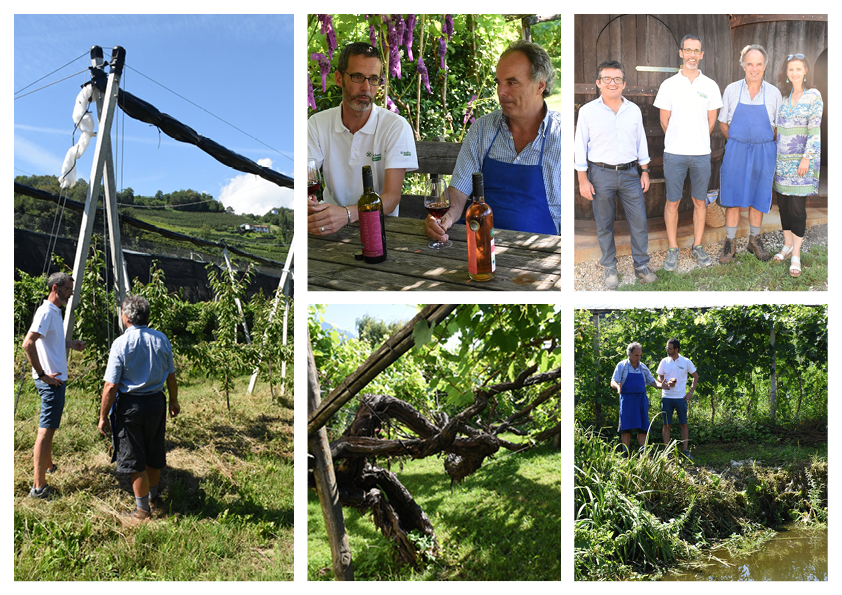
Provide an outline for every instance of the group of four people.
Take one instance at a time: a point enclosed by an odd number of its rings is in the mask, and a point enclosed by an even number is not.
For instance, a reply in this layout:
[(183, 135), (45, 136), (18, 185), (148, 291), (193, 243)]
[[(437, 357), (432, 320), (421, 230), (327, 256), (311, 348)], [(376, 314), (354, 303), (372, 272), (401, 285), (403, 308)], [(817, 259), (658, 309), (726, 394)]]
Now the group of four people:
[[(780, 89), (763, 80), (767, 61), (766, 49), (756, 44), (744, 47), (739, 58), (746, 77), (727, 86), (721, 97), (717, 83), (699, 70), (705, 52), (700, 37), (686, 34), (677, 50), (682, 62), (679, 72), (662, 83), (654, 101), (664, 133), (663, 171), (666, 185), (664, 220), (669, 245), (663, 270), (676, 270), (678, 262), (678, 204), (682, 197), (685, 180), (689, 174), (693, 207), (693, 256), (701, 267), (713, 264), (703, 247), (711, 163), (711, 136), (717, 119), (727, 142), (720, 172), (720, 202), (725, 209), (726, 241), (718, 262), (728, 264), (736, 252), (736, 234), (741, 210), (748, 210), (750, 233), (747, 249), (765, 262), (771, 258), (760, 238), (763, 215), (769, 211), (775, 188), (785, 243), (774, 259), (781, 262), (791, 257), (790, 274), (797, 277), (801, 274), (800, 248), (806, 229), (806, 196), (817, 193), (820, 167), (820, 128), (823, 106), (819, 91), (809, 87), (810, 66), (803, 54), (789, 54), (780, 75)], [(625, 69), (620, 62), (606, 61), (599, 64), (596, 83), (601, 97), (580, 107), (575, 136), (575, 165), (581, 195), (592, 202), (606, 285), (611, 290), (619, 285), (613, 228), (616, 197), (621, 200), (628, 222), (635, 274), (644, 284), (658, 280), (648, 266), (648, 230), (643, 193), (650, 187), (649, 152), (640, 108), (624, 97)]]

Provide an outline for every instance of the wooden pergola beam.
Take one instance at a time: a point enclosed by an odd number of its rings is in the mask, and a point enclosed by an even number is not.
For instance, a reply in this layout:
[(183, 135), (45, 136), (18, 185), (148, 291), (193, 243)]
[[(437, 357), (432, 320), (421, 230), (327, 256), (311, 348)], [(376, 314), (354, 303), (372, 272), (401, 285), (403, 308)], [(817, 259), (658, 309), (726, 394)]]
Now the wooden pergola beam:
[(413, 331), (417, 323), (425, 319), (431, 326), (442, 321), (455, 309), (457, 305), (428, 305), (408, 323), (391, 337), (350, 375), (343, 380), (321, 403), (316, 409), (308, 413), (308, 438), (313, 436), (340, 408), (357, 394), (383, 370), (414, 346)]

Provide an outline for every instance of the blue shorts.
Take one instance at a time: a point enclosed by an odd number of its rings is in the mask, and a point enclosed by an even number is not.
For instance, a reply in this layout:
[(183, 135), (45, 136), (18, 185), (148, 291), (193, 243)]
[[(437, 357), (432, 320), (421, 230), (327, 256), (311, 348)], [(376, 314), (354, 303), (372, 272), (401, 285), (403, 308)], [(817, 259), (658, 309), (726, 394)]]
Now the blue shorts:
[(661, 409), (665, 426), (666, 425), (672, 425), (673, 422), (672, 417), (674, 409), (678, 414), (678, 423), (682, 425), (687, 423), (687, 413), (688, 405), (684, 398), (661, 398)]
[(618, 432), (623, 433), (630, 432), (634, 430), (640, 433), (647, 433), (649, 425), (648, 413), (649, 405), (648, 398), (646, 393), (620, 393), (620, 420)]
[(57, 429), (59, 428), (65, 402), (66, 381), (59, 386), (53, 386), (39, 379), (34, 379), (35, 385), (41, 399), (41, 411), (39, 427), (47, 429)]
[(663, 165), (667, 198), (668, 202), (676, 202), (681, 200), (686, 176), (689, 172), (691, 185), (691, 195), (695, 200), (706, 201), (711, 171), (711, 155), (679, 155), (664, 152)]

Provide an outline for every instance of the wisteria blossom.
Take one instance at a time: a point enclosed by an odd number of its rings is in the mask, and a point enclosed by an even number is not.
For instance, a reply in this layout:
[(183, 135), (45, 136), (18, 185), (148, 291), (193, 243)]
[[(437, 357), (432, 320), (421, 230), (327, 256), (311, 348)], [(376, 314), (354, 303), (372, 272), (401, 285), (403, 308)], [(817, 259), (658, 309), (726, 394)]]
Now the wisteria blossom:
[(413, 14), (408, 14), (406, 20), (406, 26), (403, 38), (403, 45), (405, 45), (407, 54), (407, 60), (410, 62), (415, 61), (412, 52), (412, 47), (415, 24), (416, 24), (416, 16)]
[(422, 81), (426, 87), (428, 91), (431, 95), (432, 93), (429, 82), (428, 70), (423, 61), (423, 57), (419, 55), (416, 68), (418, 73), (421, 75)]
[(452, 15), (446, 13), (444, 23), (443, 30), (447, 35), (449, 42), (451, 38), (454, 31), (454, 25)]
[(312, 53), (310, 56), (311, 60), (318, 61), (321, 76), (322, 80), (322, 84), (323, 92), (327, 91), (326, 90), (326, 78), (330, 71), (331, 67), (330, 59), (322, 53)]
[(445, 62), (445, 58), (447, 50), (447, 42), (443, 36), (439, 38), (439, 47), (440, 69), (447, 69)]
[(329, 14), (319, 14), (318, 19), (322, 24), (320, 32), (326, 36), (326, 41), (328, 48), (328, 53), (331, 60), (332, 60), (334, 50), (338, 47), (335, 32), (332, 25), (332, 16)]
[(311, 79), (310, 80), (309, 73), (307, 78), (308, 84), (308, 107), (315, 110), (317, 108), (314, 96), (314, 92)]
[(389, 45), (389, 60), (390, 74), (392, 77), (401, 78), (401, 69), (398, 37), (394, 22), (390, 20), (388, 24), (387, 40)]

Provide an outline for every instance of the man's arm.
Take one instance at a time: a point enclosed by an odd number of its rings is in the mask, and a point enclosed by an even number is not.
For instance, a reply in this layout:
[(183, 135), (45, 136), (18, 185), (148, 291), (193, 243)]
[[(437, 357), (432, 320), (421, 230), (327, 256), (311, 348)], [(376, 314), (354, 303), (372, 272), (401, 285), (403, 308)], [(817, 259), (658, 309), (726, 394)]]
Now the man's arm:
[(659, 118), (661, 127), (664, 133), (666, 133), (671, 115), (671, 110), (660, 109), (660, 114)]
[(685, 399), (689, 402), (692, 398), (695, 389), (698, 383), (698, 373), (694, 371), (691, 375), (693, 379), (691, 386), (685, 397)]
[(712, 110), (708, 110), (709, 130), (709, 134), (712, 134), (716, 121), (717, 117), (717, 108)]
[(100, 416), (98, 426), (100, 433), (104, 436), (109, 436), (111, 432), (111, 428), (109, 418), (109, 413), (116, 397), (117, 393), (117, 384), (106, 382), (103, 390), (101, 403)]
[[(316, 204), (311, 201), (308, 205), (308, 233), (315, 235), (326, 235), (334, 233), (349, 224), (359, 220), (357, 205), (340, 206), (327, 203)], [(385, 170), (383, 189), (380, 194), (383, 205), (383, 210), (386, 215), (392, 213), (399, 204), (401, 196), (401, 192), (406, 169), (394, 168)]]
[(612, 389), (616, 390), (619, 394), (621, 390), (621, 385), (612, 378), (610, 385)]
[(727, 141), (728, 137), (729, 126), (727, 123), (720, 121), (720, 129)]
[(172, 418), (176, 417), (180, 412), (180, 406), (178, 402), (178, 387), (175, 373), (170, 373), (166, 380), (167, 389), (169, 394), (169, 410)]
[(36, 343), (43, 336), (36, 332), (31, 331), (27, 333), (23, 342), (23, 347), (25, 354), (31, 365), (34, 369), (40, 380), (50, 385), (57, 386), (61, 386), (62, 381), (57, 378), (61, 373), (46, 374), (41, 363), (37, 352)]

